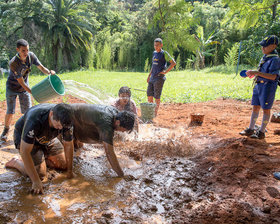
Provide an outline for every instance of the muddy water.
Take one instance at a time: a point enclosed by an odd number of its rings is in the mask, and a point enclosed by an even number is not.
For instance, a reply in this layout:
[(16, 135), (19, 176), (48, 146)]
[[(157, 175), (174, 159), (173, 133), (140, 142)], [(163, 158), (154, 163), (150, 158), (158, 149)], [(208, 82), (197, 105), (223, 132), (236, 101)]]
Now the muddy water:
[[(147, 158), (140, 162), (137, 162), (122, 154), (118, 155), (120, 164), (128, 178), (125, 179), (117, 178), (106, 159), (103, 148), (99, 145), (85, 145), (83, 149), (76, 152), (74, 160), (74, 168), (76, 176), (70, 180), (66, 179), (64, 174), (54, 171), (50, 171), (49, 181), (43, 185), (45, 190), (43, 195), (35, 196), (28, 193), (30, 189), (31, 184), (28, 178), (20, 176), (16, 171), (11, 171), (1, 174), (0, 179), (0, 223), (169, 223), (174, 217), (175, 211), (181, 209), (182, 206), (192, 202), (195, 198), (199, 188), (196, 184), (191, 175), (191, 171), (195, 164), (187, 159), (177, 158), (167, 158), (163, 160), (157, 161)], [(161, 139), (168, 139), (170, 136), (168, 129), (159, 129), (150, 125), (141, 127), (138, 141), (146, 140), (153, 136), (161, 136)]]

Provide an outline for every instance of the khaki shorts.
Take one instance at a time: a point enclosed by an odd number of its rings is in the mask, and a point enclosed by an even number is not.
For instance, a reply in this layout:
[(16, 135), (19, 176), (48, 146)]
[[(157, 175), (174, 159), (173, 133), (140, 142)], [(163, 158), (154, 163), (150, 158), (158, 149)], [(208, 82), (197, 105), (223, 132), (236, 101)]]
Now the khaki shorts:
[[(61, 142), (56, 138), (54, 138), (47, 144), (49, 145), (43, 145), (36, 143), (35, 143), (31, 152), (31, 156), (35, 166), (40, 165), (46, 159), (50, 156), (53, 156), (61, 154), (64, 152), (64, 148)], [(14, 139), (15, 147), (18, 149), (20, 149), (21, 134), (15, 128), (14, 135)]]

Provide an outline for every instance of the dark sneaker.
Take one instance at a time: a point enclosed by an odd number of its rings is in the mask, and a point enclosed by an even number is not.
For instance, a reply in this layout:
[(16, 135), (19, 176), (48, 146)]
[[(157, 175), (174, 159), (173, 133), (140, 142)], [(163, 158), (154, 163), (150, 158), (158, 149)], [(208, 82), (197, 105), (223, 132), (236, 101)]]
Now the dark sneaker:
[(247, 128), (238, 134), (241, 134), (239, 135), (246, 136), (250, 136), (254, 134), (254, 130), (252, 129)]
[(9, 133), (9, 128), (7, 128), (5, 127), (1, 135), (0, 140), (1, 141), (7, 142), (5, 141), (7, 141), (8, 131)]
[(250, 138), (259, 139), (264, 139), (265, 137), (265, 133), (261, 132), (262, 131), (257, 131), (256, 133), (250, 136)]

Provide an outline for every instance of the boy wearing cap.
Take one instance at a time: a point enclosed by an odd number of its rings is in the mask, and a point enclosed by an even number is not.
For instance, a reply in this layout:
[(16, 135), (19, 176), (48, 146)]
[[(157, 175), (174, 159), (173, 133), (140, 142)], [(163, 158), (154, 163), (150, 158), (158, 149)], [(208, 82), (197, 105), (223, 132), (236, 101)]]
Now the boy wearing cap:
[[(159, 108), (160, 102), (160, 98), (162, 91), (163, 85), (166, 79), (165, 74), (167, 74), (176, 64), (175, 60), (169, 55), (167, 51), (162, 50), (163, 44), (162, 39), (157, 37), (154, 41), (154, 47), (155, 51), (153, 53), (153, 59), (152, 66), (151, 70), (147, 79), (148, 85), (147, 92), (148, 102), (153, 103), (153, 98), (155, 98), (156, 106), (155, 112), (155, 116), (156, 116)], [(167, 68), (166, 64), (168, 60), (170, 63), (169, 67)]]
[[(262, 46), (262, 51), (264, 55), (259, 64), (258, 70), (248, 70), (245, 74), (249, 77), (255, 77), (255, 85), (253, 90), (252, 101), (251, 103), (253, 106), (250, 123), (249, 127), (242, 131), (239, 135), (249, 136), (250, 138), (261, 139), (265, 139), (265, 129), (269, 121), (270, 117), (271, 110), (275, 97), (275, 93), (277, 88), (279, 76), (280, 64), (280, 60), (276, 49), (279, 41), (276, 35), (270, 35), (262, 40), (259, 44)], [(263, 114), (262, 123), (260, 129), (254, 132), (254, 129), (259, 113), (261, 107), (263, 110)]]
[(29, 51), (29, 45), (27, 41), (23, 39), (19, 39), (16, 44), (17, 48), (16, 49), (18, 53), (13, 57), (9, 63), (10, 68), (10, 72), (6, 84), (6, 95), (7, 111), (5, 117), (5, 126), (3, 131), (0, 137), (0, 141), (7, 141), (7, 137), (12, 119), (13, 115), (15, 112), (16, 98), (19, 97), (21, 112), (23, 115), (31, 106), (31, 97), (30, 99), (31, 89), (29, 88), (28, 77), (31, 70), (31, 65), (33, 64), (37, 66), (39, 70), (46, 74), (50, 74), (54, 75), (56, 71), (49, 70), (41, 64), (37, 57), (34, 53)]

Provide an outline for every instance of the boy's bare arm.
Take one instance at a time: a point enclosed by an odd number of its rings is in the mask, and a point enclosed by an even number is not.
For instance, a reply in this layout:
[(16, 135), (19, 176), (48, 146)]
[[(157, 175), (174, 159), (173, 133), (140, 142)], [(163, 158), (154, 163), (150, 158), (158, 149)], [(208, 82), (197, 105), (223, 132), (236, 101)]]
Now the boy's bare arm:
[(42, 65), (38, 65), (37, 67), (42, 73), (43, 71), (43, 73), (48, 75), (49, 74), (54, 75), (55, 73), (55, 71), (54, 70), (50, 70), (45, 67)]
[(23, 161), (26, 172), (32, 181), (32, 191), (36, 194), (43, 193), (43, 186), (35, 167), (31, 156), (31, 152), (33, 148), (34, 145), (33, 144), (29, 144), (21, 140), (20, 149), (20, 154)]
[(246, 75), (249, 76), (259, 76), (270, 80), (274, 80), (278, 77), (277, 76), (276, 74), (265, 73), (253, 70), (250, 70), (246, 72)]
[(111, 165), (113, 170), (117, 173), (119, 177), (123, 177), (124, 175), (124, 174), (119, 164), (118, 160), (114, 151), (113, 145), (109, 144), (105, 142), (103, 142), (103, 147), (104, 145), (106, 155), (108, 160)]
[(175, 60), (170, 60), (170, 64), (168, 68), (165, 70), (164, 70), (158, 74), (167, 74), (170, 70), (174, 69), (173, 68), (176, 64)]
[(23, 77), (18, 78), (17, 80), (22, 87), (29, 93), (31, 94), (31, 90), (26, 84), (24, 81)]
[(74, 147), (73, 140), (71, 141), (65, 141), (64, 144), (64, 151), (66, 160), (67, 168), (67, 176), (68, 178), (72, 178), (73, 176), (73, 171), (72, 173), (73, 167), (73, 157)]

